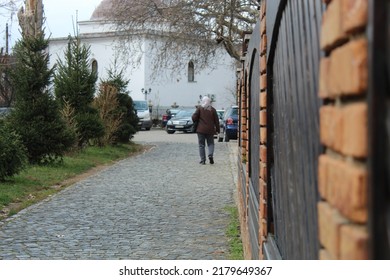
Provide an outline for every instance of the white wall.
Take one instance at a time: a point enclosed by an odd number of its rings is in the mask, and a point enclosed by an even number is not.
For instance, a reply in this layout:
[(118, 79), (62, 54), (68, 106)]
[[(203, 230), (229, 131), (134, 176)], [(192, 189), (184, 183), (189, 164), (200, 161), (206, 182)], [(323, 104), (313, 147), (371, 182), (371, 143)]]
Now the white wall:
[[(187, 68), (189, 60), (183, 62), (183, 69), (181, 74), (174, 77), (169, 73), (159, 73), (158, 78), (154, 80), (151, 79), (152, 71), (153, 54), (146, 52), (146, 55), (141, 56), (140, 64), (135, 65), (131, 65), (125, 62), (122, 56), (118, 58), (121, 63), (120, 68), (125, 66), (125, 78), (130, 80), (128, 87), (131, 97), (135, 100), (139, 99), (144, 100), (146, 96), (141, 92), (141, 88), (152, 89), (151, 94), (147, 95), (147, 100), (151, 101), (154, 107), (167, 108), (176, 102), (181, 107), (193, 107), (199, 103), (199, 95), (215, 95), (216, 101), (213, 105), (218, 109), (225, 108), (233, 104), (236, 100), (231, 92), (235, 92), (236, 71), (233, 66), (233, 60), (226, 53), (219, 61), (215, 70), (205, 69), (199, 73), (195, 73), (195, 82), (188, 82)], [(98, 70), (99, 80), (107, 77), (107, 70), (113, 66), (116, 54), (115, 47), (117, 38), (109, 34), (99, 33), (103, 26), (99, 27), (96, 22), (83, 22), (80, 26), (80, 37), (82, 42), (90, 46), (91, 52), (91, 60), (94, 59), (98, 62)], [(58, 56), (62, 58), (67, 45), (67, 38), (60, 38), (50, 40), (49, 51), (51, 56), (50, 61), (51, 67), (56, 61)], [(155, 43), (149, 40), (145, 40), (142, 46), (143, 50), (149, 44)], [(135, 53), (133, 49), (132, 55), (139, 56), (141, 52)]]

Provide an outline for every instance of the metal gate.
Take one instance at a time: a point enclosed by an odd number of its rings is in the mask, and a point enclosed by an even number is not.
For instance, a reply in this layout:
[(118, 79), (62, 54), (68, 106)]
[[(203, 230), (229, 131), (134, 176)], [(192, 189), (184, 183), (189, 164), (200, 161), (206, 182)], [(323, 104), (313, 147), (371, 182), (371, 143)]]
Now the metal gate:
[(321, 18), (325, 8), (321, 1), (298, 1), (276, 0), (267, 2), (267, 36), (268, 40), (267, 59), (268, 90), (267, 99), (267, 118), (268, 122), (267, 145), (269, 150), (268, 169), (268, 201), (272, 203), (272, 217), (269, 217), (269, 228), (274, 228), (273, 237), (282, 259), (317, 259), (319, 248), (316, 205), (319, 199), (317, 181), (318, 156), (322, 152), (319, 137), (319, 118), (318, 114), (321, 101), (318, 97), (318, 72), (321, 53), (319, 45)]

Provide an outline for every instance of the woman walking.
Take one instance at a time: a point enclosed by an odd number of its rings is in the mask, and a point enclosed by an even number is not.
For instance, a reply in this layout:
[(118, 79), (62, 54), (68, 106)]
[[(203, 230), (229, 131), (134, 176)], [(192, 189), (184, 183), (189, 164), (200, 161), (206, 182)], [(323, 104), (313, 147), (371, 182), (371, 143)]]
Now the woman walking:
[(214, 151), (214, 135), (220, 131), (218, 115), (215, 108), (211, 104), (211, 99), (206, 96), (202, 98), (201, 105), (197, 108), (195, 112), (192, 116), (192, 120), (198, 123), (196, 131), (198, 137), (199, 151), (201, 161), (199, 163), (203, 165), (206, 164), (206, 151), (205, 146), (207, 141), (208, 157), (210, 164), (214, 164), (214, 157), (213, 159)]

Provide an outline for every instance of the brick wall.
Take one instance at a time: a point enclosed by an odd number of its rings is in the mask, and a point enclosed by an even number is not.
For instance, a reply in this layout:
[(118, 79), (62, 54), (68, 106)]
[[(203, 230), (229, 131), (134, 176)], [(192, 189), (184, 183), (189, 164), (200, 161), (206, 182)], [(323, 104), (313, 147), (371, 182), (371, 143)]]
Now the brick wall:
[(368, 259), (367, 202), (367, 137), (367, 109), (366, 94), (368, 79), (368, 69), (367, 65), (368, 55), (367, 38), (365, 32), (368, 14), (368, 0), (323, 0), (327, 5), (321, 28), (321, 47), (326, 55), (321, 60), (320, 66), (319, 97), (324, 100), (324, 105), (320, 109), (320, 139), (326, 150), (319, 158), (318, 181), (321, 200), (318, 204), (319, 236), (321, 247), (319, 254), (319, 259)]
[[(260, 128), (260, 143), (258, 159), (260, 168), (259, 184), (259, 193), (260, 197), (259, 204), (259, 239), (258, 241), (259, 249), (258, 256), (263, 260), (263, 242), (265, 242), (268, 231), (267, 226), (267, 156), (266, 136), (267, 114), (266, 108), (267, 104), (266, 86), (267, 88), (266, 63), (267, 40), (266, 33), (266, 0), (261, 1), (259, 18), (260, 22), (260, 44), (256, 48), (258, 51), (260, 66), (259, 87), (260, 85), (259, 100), (260, 106), (259, 110)], [(240, 111), (240, 156), (239, 163), (242, 167), (239, 173), (238, 187), (241, 230), (245, 259), (251, 259), (254, 254), (251, 249), (250, 242), (248, 222), (249, 184), (249, 165), (246, 163), (249, 158), (249, 143), (250, 139), (248, 139), (249, 131), (249, 92), (249, 66), (245, 64), (244, 56), (243, 63), (239, 78), (240, 82), (238, 86), (239, 93), (238, 93), (241, 110)], [(243, 193), (242, 188), (245, 188), (246, 197)]]
[(261, 37), (260, 54), (260, 103), (260, 117), (259, 115), (260, 123), (260, 153), (259, 157), (260, 161), (260, 178), (259, 187), (260, 185), (259, 208), (259, 245), (260, 251), (259, 253), (260, 259), (263, 259), (263, 244), (266, 240), (268, 231), (267, 224), (267, 142), (266, 144), (267, 134), (267, 85), (266, 60), (267, 48), (266, 23), (266, 1), (263, 1), (260, 12), (260, 21), (261, 19), (260, 28)]

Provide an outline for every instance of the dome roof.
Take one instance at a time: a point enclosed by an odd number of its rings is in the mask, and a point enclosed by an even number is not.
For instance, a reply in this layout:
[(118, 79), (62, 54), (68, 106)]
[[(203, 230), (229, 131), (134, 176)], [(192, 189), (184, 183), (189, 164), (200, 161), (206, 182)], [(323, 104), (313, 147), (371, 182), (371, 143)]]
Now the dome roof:
[(154, 0), (153, 2), (149, 2), (142, 0), (129, 0), (125, 1), (121, 0), (103, 0), (97, 7), (92, 14), (90, 20), (111, 20), (115, 17), (114, 13), (119, 14), (123, 15), (122, 11), (126, 11), (130, 14), (136, 15), (153, 14), (157, 12), (161, 14), (161, 10), (159, 10), (159, 6), (163, 4), (164, 1), (160, 0)]
[(112, 16), (112, 10), (114, 6), (114, 5), (117, 0), (103, 0), (97, 7), (92, 14), (90, 20), (99, 20), (110, 19)]

